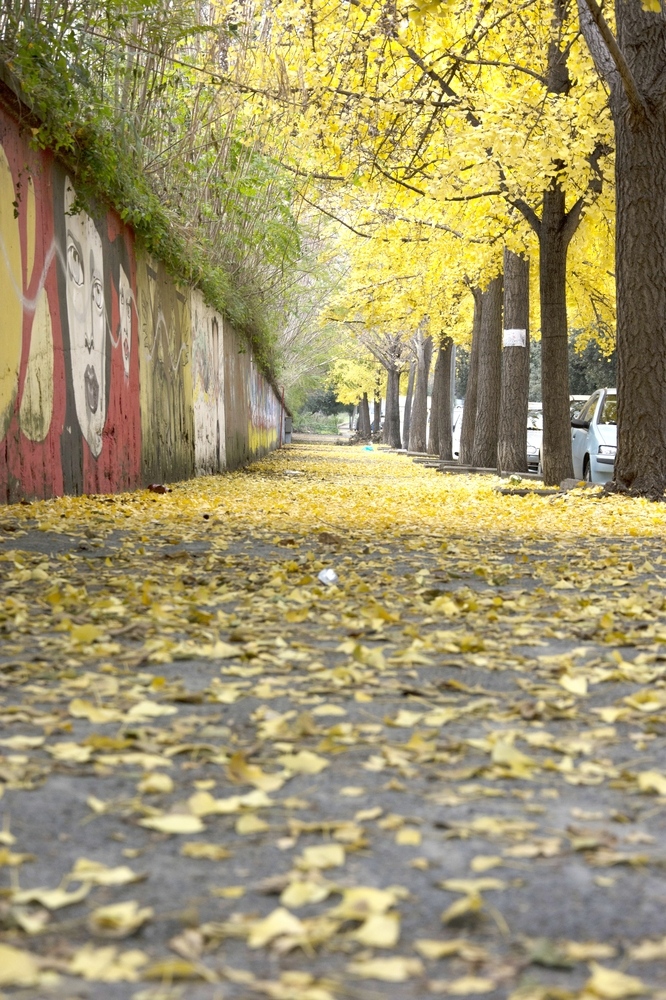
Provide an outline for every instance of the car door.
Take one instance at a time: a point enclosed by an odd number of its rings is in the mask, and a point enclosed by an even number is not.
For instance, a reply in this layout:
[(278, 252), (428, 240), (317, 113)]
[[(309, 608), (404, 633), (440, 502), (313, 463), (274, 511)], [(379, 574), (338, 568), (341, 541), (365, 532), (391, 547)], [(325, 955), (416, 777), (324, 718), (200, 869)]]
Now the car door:
[[(574, 473), (574, 477), (579, 480), (583, 478), (583, 468), (585, 455), (589, 453), (588, 444), (588, 440), (589, 434), (588, 429), (580, 427), (572, 427), (572, 456)], [(577, 418), (578, 421), (591, 421), (600, 397), (600, 391), (596, 391), (584, 405)]]

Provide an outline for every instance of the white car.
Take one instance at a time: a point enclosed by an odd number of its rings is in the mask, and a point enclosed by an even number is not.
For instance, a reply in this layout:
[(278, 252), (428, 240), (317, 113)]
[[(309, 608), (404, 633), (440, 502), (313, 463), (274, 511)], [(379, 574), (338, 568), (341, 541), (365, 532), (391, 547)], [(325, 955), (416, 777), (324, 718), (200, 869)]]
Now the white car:
[(605, 484), (613, 478), (617, 441), (617, 393), (615, 388), (606, 388), (598, 390), (592, 394), (576, 416), (571, 419), (572, 435), (572, 457), (575, 478), (601, 484)]
[(528, 408), (527, 431), (527, 463), (528, 471), (532, 473), (541, 473), (541, 455), (543, 432), (543, 415), (542, 404), (539, 402), (528, 402)]

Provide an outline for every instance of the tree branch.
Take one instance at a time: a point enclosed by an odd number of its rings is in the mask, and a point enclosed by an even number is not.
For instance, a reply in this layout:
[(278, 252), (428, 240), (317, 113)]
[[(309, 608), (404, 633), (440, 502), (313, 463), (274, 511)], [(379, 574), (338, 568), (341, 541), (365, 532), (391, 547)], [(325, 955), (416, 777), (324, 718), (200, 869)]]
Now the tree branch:
[(545, 86), (547, 86), (547, 81), (541, 74), (526, 67), (517, 64), (485, 59), (473, 59), (460, 55), (452, 53), (447, 53), (447, 56), (457, 63), (462, 63), (481, 66), (491, 66), (510, 69), (523, 73), (532, 77), (539, 81)]
[(585, 202), (585, 198), (581, 195), (566, 215), (562, 227), (562, 235), (567, 245), (570, 242), (578, 227)]
[(366, 239), (373, 239), (370, 235), (361, 232), (335, 215), (318, 205), (309, 200), (302, 192), (298, 192), (302, 200), (315, 209), (321, 212), (328, 217), (342, 225), (356, 235)]
[(541, 221), (532, 207), (523, 199), (517, 199), (513, 200), (509, 199), (510, 204), (520, 212), (539, 238), (541, 231)]
[(613, 62), (621, 79), (622, 85), (631, 108), (637, 116), (644, 120), (647, 116), (647, 110), (643, 99), (627, 61), (596, 0), (584, 0), (607, 48)]

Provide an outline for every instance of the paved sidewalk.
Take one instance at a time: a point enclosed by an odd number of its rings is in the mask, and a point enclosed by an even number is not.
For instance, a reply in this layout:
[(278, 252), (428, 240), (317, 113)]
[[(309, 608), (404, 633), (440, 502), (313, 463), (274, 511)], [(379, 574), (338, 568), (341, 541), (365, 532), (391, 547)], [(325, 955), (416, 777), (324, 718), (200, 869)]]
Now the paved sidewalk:
[[(26, 998), (358, 1000), (452, 996), (546, 1000), (619, 1000), (636, 994), (666, 999), (666, 605), (664, 599), (664, 506), (580, 492), (553, 497), (505, 497), (493, 491), (496, 478), (445, 476), (396, 456), (357, 449), (295, 445), (245, 471), (176, 485), (171, 492), (60, 500), (0, 510), (0, 966), (0, 990)], [(332, 587), (317, 579), (324, 568), (338, 574)]]

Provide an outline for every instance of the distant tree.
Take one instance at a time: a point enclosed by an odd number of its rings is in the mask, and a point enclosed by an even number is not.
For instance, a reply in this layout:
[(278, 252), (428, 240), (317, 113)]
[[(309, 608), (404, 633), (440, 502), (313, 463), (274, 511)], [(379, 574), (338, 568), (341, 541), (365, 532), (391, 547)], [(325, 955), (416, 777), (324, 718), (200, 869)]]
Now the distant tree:
[(330, 387), (320, 387), (308, 394), (303, 404), (302, 409), (308, 412), (318, 412), (328, 415), (332, 415), (344, 412), (351, 412), (353, 408), (353, 404), (346, 404), (342, 403), (337, 400), (335, 390)]
[(615, 351), (609, 356), (604, 355), (596, 343), (591, 342), (580, 352), (575, 350), (575, 336), (571, 336), (569, 343), (569, 359), (570, 389), (572, 394), (590, 394), (599, 388), (617, 386), (617, 368)]

